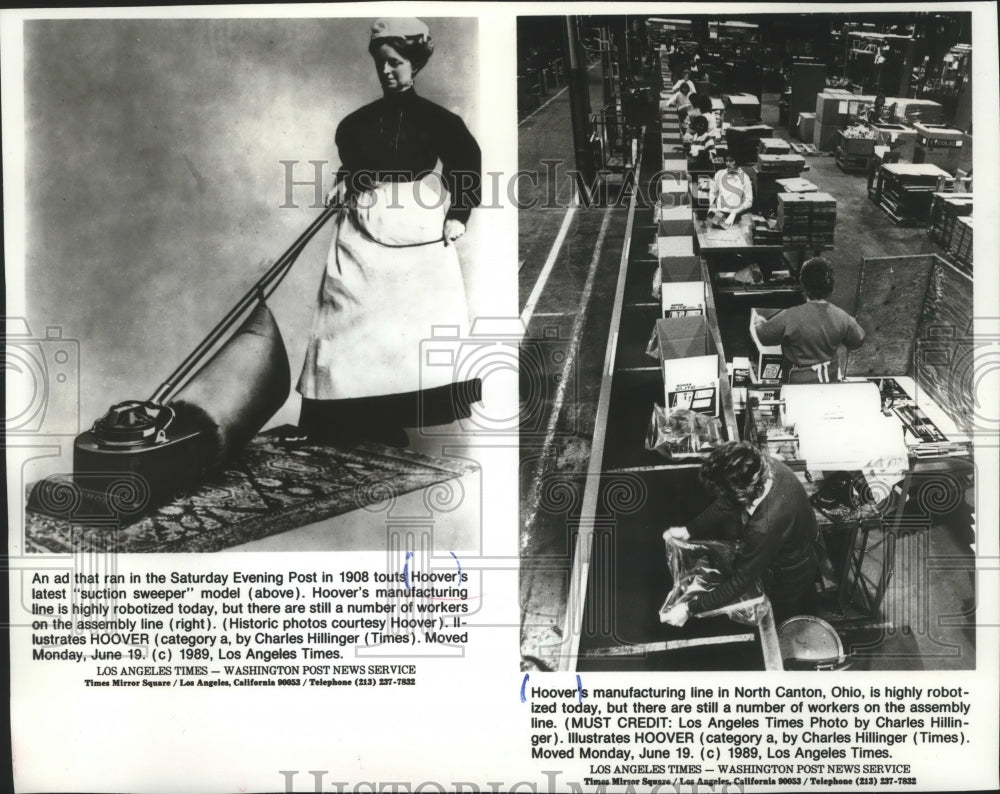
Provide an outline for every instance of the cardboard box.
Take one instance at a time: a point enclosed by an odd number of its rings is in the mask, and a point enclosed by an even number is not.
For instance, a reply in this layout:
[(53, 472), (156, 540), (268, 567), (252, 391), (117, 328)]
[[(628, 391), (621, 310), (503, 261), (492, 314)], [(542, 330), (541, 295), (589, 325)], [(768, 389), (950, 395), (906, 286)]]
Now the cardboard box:
[(745, 408), (747, 397), (747, 390), (752, 382), (750, 361), (749, 357), (740, 357), (734, 356), (732, 362), (727, 364), (727, 370), (729, 374), (734, 410), (739, 411)]
[(837, 144), (838, 136), (841, 126), (838, 124), (825, 125), (817, 123), (814, 127), (814, 131), (812, 143), (821, 151), (832, 151)]
[(661, 288), (662, 317), (672, 318), (704, 316), (706, 300), (706, 285), (704, 281), (671, 281), (663, 280)]
[(669, 157), (665, 156), (663, 160), (663, 164), (661, 172), (661, 177), (674, 179), (676, 181), (687, 179), (687, 161), (682, 157), (677, 157), (671, 152)]
[(656, 322), (656, 331), (664, 382), (665, 405), (668, 411), (685, 408), (717, 417), (719, 410), (719, 356), (705, 317), (684, 317), (680, 318), (661, 319)]
[(798, 127), (798, 137), (802, 142), (809, 143), (813, 143), (814, 130), (816, 118), (816, 114), (803, 112), (799, 114)]
[(694, 234), (694, 225), (690, 206), (684, 205), (679, 207), (669, 208), (664, 207), (661, 211), (658, 227), (657, 237), (663, 237), (685, 235), (690, 236)]
[(913, 125), (917, 134), (915, 145), (913, 162), (918, 163), (931, 163), (939, 166), (947, 171), (954, 171), (960, 166), (964, 153), (963, 149), (967, 136), (963, 131), (943, 125), (937, 125), (917, 123)]
[(791, 148), (788, 142), (782, 139), (776, 138), (761, 138), (758, 143), (760, 154), (766, 154), (785, 155), (791, 153)]
[[(841, 126), (849, 124), (852, 118), (863, 114), (873, 105), (876, 98), (874, 95), (855, 95), (825, 91), (817, 95), (815, 111), (815, 123), (817, 127), (822, 125), (831, 126)], [(891, 100), (886, 98), (886, 106), (891, 105)]]
[(692, 237), (685, 235), (677, 235), (679, 236), (657, 237), (657, 255), (659, 259), (670, 257), (690, 257), (694, 256), (694, 241)]
[(696, 255), (672, 255), (659, 258), (659, 265), (661, 272), (661, 278), (663, 282), (686, 282), (703, 280), (703, 274), (700, 257)]
[(723, 112), (723, 120), (736, 124), (752, 123), (761, 119), (760, 103), (756, 96), (751, 94), (743, 93), (739, 94), (729, 94), (722, 97), (725, 108)]
[(869, 157), (874, 153), (874, 148), (876, 144), (876, 140), (872, 138), (851, 138), (844, 135), (843, 131), (838, 131), (839, 146), (843, 153), (848, 156)]
[(755, 328), (758, 318), (769, 319), (778, 313), (779, 309), (765, 308), (751, 308), (749, 330), (751, 339), (756, 350), (754, 382), (780, 382), (784, 376), (784, 364), (780, 345), (774, 346), (763, 345), (757, 337)]
[(690, 205), (690, 199), (689, 184), (687, 179), (677, 179), (669, 177), (664, 177), (661, 181), (661, 191), (659, 201), (662, 208), (671, 208)]
[(685, 231), (688, 221), (692, 221), (692, 206), (684, 205), (677, 207), (668, 207), (658, 204), (654, 208), (654, 222), (666, 221), (671, 225), (658, 232), (658, 236), (676, 236), (693, 232)]
[(818, 192), (818, 187), (813, 183), (806, 179), (799, 177), (789, 177), (791, 178), (776, 179), (775, 182), (780, 188), (781, 192), (790, 193), (807, 193)]

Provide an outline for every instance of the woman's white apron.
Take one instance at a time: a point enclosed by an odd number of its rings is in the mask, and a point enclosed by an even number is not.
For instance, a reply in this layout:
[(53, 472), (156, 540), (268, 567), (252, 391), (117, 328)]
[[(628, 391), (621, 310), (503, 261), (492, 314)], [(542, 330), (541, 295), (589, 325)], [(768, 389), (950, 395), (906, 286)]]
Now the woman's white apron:
[(461, 269), (454, 245), (444, 246), (442, 230), (450, 199), (437, 174), (412, 182), (385, 182), (357, 197), (357, 206), (347, 209), (338, 216), (298, 389), (307, 399), (330, 400), (403, 393), (446, 385), (456, 381), (453, 367), (425, 365), (421, 361), (435, 332), (463, 338), (467, 332), (468, 312)]

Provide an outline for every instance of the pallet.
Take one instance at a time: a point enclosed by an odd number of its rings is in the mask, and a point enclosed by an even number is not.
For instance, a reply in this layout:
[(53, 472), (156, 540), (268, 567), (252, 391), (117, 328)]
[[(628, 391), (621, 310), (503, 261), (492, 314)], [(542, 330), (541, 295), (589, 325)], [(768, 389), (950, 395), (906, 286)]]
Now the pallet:
[(797, 143), (793, 141), (789, 141), (789, 145), (796, 154), (805, 155), (819, 155), (821, 153), (814, 144), (806, 143)]
[(925, 226), (927, 222), (926, 218), (905, 217), (897, 214), (882, 200), (879, 204), (880, 208), (888, 215), (895, 225), (905, 227), (918, 227)]
[(872, 159), (872, 155), (856, 155), (845, 152), (842, 148), (838, 147), (836, 151), (836, 161), (841, 170), (847, 173), (863, 173), (867, 174), (870, 169)]

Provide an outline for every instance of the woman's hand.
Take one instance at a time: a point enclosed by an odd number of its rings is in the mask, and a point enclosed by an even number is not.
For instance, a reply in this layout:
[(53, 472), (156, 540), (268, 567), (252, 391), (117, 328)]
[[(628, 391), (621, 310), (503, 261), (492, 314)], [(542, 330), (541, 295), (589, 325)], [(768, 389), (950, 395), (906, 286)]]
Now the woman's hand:
[(445, 246), (451, 245), (466, 232), (466, 227), (462, 222), (455, 219), (447, 219), (444, 224), (443, 231), (443, 237)]
[(675, 526), (668, 529), (665, 534), (675, 539), (685, 541), (690, 539), (690, 535), (688, 529), (683, 526)]

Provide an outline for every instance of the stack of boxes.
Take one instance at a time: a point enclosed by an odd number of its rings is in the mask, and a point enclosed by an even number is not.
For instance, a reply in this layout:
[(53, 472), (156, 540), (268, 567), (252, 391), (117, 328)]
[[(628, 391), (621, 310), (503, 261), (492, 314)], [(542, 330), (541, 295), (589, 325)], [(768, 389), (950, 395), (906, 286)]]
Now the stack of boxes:
[(929, 217), (931, 201), (934, 193), (938, 191), (938, 183), (943, 178), (947, 179), (950, 175), (937, 166), (930, 164), (887, 164), (880, 167), (877, 186), (874, 197), (881, 207), (896, 224), (919, 225), (926, 223)]
[(757, 168), (760, 174), (767, 174), (779, 178), (796, 178), (806, 167), (805, 159), (801, 155), (793, 154), (759, 154)]
[(789, 155), (791, 152), (791, 148), (788, 142), (779, 138), (763, 138), (758, 141), (758, 148), (759, 154), (776, 155)]
[(950, 255), (958, 265), (968, 271), (972, 273), (973, 265), (973, 220), (971, 216), (957, 218), (951, 243), (948, 250)]
[(805, 159), (801, 155), (782, 152), (780, 144), (788, 145), (783, 140), (773, 144), (771, 139), (763, 139), (759, 142), (760, 152), (757, 164), (748, 169), (753, 185), (755, 209), (762, 214), (773, 216), (777, 209), (777, 196), (780, 191), (778, 180), (797, 178), (806, 167)]
[(928, 224), (928, 235), (946, 251), (950, 249), (958, 218), (970, 216), (973, 211), (973, 195), (969, 193), (934, 193), (931, 205)]
[(832, 151), (837, 143), (837, 134), (840, 129), (848, 125), (868, 107), (874, 103), (875, 97), (854, 95), (844, 89), (828, 88), (816, 96), (815, 118), (812, 142), (820, 151)]
[(782, 245), (782, 233), (776, 226), (774, 220), (769, 223), (767, 219), (759, 215), (752, 215), (752, 240), (755, 245)]
[(781, 232), (783, 245), (807, 248), (819, 248), (833, 245), (837, 206), (836, 201), (830, 194), (818, 191), (805, 193), (778, 193), (778, 228)]
[(931, 100), (910, 98), (886, 98), (886, 107), (896, 104), (896, 119), (915, 126), (917, 122), (929, 125), (939, 125), (943, 123), (944, 117), (944, 107), (939, 103)]

